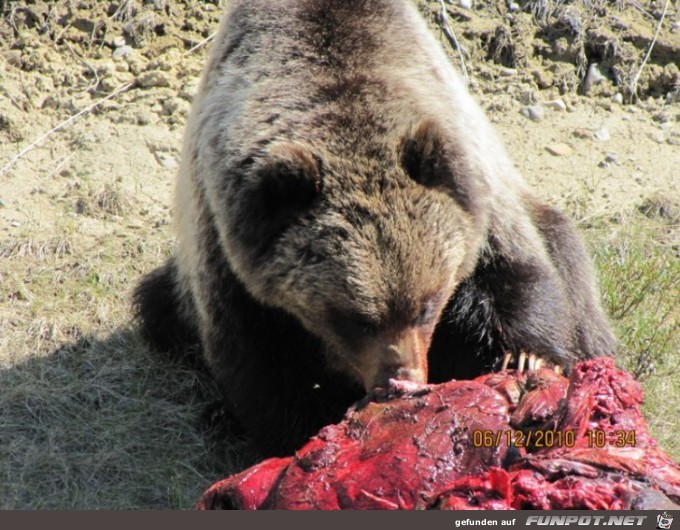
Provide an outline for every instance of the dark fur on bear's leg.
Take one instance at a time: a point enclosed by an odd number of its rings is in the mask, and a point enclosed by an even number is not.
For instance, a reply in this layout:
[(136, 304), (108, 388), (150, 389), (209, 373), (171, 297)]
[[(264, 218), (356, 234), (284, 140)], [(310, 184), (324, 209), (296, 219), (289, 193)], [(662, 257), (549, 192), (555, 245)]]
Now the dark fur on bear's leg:
[[(306, 332), (297, 320), (281, 310), (266, 307), (256, 302), (234, 275), (229, 270), (214, 263), (215, 268), (206, 277), (205, 289), (223, 294), (211, 299), (211, 321), (203, 338), (205, 353), (213, 375), (225, 397), (225, 411), (237, 420), (240, 428), (244, 429), (255, 450), (266, 456), (282, 456), (290, 454), (325, 425), (339, 421), (349, 405), (363, 396), (364, 391), (344, 374), (327, 370), (322, 356), (323, 346), (319, 339)], [(223, 361), (229, 355), (230, 364)]]
[(146, 275), (135, 289), (133, 296), (133, 305), (142, 335), (156, 351), (167, 353), (173, 359), (184, 362), (198, 368), (204, 365), (200, 355), (198, 334), (195, 327), (182, 313), (183, 303), (178, 295), (177, 282), (177, 274), (174, 261), (172, 258), (165, 264)]
[(487, 254), (481, 258), (473, 276), (463, 282), (445, 310), (434, 337), (430, 352), (430, 381), (442, 382), (452, 378), (468, 379), (497, 368), (505, 353), (531, 352), (560, 365), (567, 365), (573, 360), (564, 323), (568, 321), (568, 303), (559, 280), (550, 268), (539, 262), (515, 262), (502, 255)]
[(606, 318), (599, 304), (589, 258), (572, 222), (556, 210), (535, 200), (531, 200), (529, 209), (532, 220), (541, 235), (549, 257), (548, 261), (535, 257), (530, 261), (516, 259), (499, 250), (492, 237), (472, 276), (463, 282), (445, 310), (434, 336), (429, 354), (431, 382), (442, 382), (452, 378), (467, 379), (498, 368), (505, 353), (532, 353), (569, 370), (574, 361), (615, 353), (615, 341)]

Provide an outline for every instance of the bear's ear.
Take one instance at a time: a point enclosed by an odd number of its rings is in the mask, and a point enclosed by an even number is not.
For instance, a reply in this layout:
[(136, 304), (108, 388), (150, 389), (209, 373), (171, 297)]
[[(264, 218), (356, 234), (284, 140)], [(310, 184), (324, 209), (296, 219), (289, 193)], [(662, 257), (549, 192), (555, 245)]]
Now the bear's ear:
[(434, 120), (425, 119), (416, 128), (403, 139), (401, 147), (401, 160), (403, 168), (411, 179), (427, 187), (436, 187), (443, 186), (452, 179), (451, 170), (446, 160), (444, 135), (440, 127)]
[(410, 134), (406, 135), (401, 144), (401, 160), (404, 170), (411, 179), (426, 187), (436, 189), (448, 194), (466, 211), (476, 216), (484, 215), (484, 197), (489, 194), (484, 192), (485, 187), (484, 180), (479, 170), (471, 163), (464, 147), (465, 138), (457, 141), (444, 131), (439, 123), (432, 119), (425, 119), (418, 124)]
[(269, 251), (274, 243), (300, 214), (304, 213), (320, 199), (322, 189), (321, 162), (307, 148), (291, 143), (281, 143), (271, 146), (265, 154), (256, 160), (249, 159), (250, 168), (248, 177), (236, 201), (236, 215), (233, 226), (244, 245), (249, 246), (256, 257), (260, 258)]
[(309, 207), (320, 197), (322, 184), (321, 175), (320, 160), (304, 147), (290, 143), (275, 144), (270, 148), (266, 157), (262, 159), (256, 170), (256, 190), (257, 198), (265, 212), (272, 217), (300, 211)]

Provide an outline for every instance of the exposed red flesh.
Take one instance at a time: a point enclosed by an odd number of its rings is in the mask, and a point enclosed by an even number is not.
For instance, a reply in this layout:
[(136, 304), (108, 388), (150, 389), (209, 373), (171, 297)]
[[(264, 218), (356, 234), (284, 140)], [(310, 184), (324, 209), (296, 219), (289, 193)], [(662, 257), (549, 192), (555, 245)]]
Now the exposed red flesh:
[[(414, 388), (398, 385), (370, 401), (355, 405), (340, 424), (325, 427), (293, 457), (268, 460), (211, 486), (197, 504), (197, 508), (276, 509), (590, 509), (673, 508), (680, 500), (680, 467), (665, 454), (650, 435), (639, 408), (642, 398), (641, 389), (628, 373), (617, 370), (612, 359), (602, 358), (577, 364), (568, 380), (549, 369), (520, 374), (513, 371), (486, 375), (471, 381), (457, 381)], [(508, 447), (508, 442), (521, 443), (530, 435), (534, 441), (542, 437), (545, 447)], [(624, 434), (625, 443), (619, 448), (614, 430)], [(630, 445), (633, 430), (635, 446)]]

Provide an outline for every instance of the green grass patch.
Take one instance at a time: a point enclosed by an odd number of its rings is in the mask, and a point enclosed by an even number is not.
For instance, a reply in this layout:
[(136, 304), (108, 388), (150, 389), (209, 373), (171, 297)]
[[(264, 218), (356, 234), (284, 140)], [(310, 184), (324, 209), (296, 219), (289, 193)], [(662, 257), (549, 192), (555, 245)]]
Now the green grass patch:
[(677, 420), (677, 412), (680, 408), (680, 311), (677, 306), (680, 299), (680, 261), (678, 257), (678, 222), (673, 217), (663, 216), (652, 217), (637, 212), (618, 217), (614, 222), (597, 223), (585, 232), (593, 253), (605, 309), (611, 317), (619, 339), (619, 365), (630, 372), (642, 383), (646, 398), (644, 409), (652, 432), (657, 440), (676, 460), (680, 460), (680, 425)]

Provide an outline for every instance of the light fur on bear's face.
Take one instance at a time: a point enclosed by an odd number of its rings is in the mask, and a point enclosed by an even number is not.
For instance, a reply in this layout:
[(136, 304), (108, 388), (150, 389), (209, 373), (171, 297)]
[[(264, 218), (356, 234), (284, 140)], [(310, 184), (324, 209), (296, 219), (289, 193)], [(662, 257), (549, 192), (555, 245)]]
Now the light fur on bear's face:
[[(425, 186), (406, 174), (405, 169), (396, 165), (387, 170), (381, 165), (365, 160), (354, 164), (312, 154), (310, 149), (292, 145), (272, 147), (268, 157), (252, 168), (252, 192), (240, 197), (238, 206), (233, 205), (232, 237), (242, 242), (234, 263), (247, 263), (239, 272), (250, 293), (262, 303), (283, 309), (297, 318), (308, 331), (322, 339), (328, 364), (353, 376), (368, 389), (385, 384), (390, 377), (421, 382), (427, 381), (427, 353), (432, 335), (442, 310), (467, 272), (462, 266), (469, 253), (473, 219), (445, 190)], [(240, 221), (239, 207), (249, 219)], [(261, 219), (256, 228), (252, 226), (252, 218)]]

